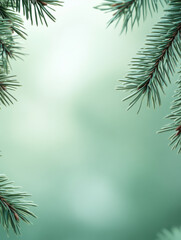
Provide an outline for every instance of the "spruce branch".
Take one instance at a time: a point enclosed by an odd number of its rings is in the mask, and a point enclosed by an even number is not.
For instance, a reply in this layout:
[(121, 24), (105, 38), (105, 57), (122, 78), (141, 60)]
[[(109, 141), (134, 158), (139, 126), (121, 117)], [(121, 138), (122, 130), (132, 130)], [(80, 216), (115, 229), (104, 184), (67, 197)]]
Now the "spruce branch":
[(11, 91), (18, 87), (19, 85), (15, 79), (14, 80), (14, 76), (9, 76), (9, 66), (10, 64), (9, 59), (12, 58), (16, 59), (19, 55), (23, 54), (20, 51), (21, 49), (19, 45), (16, 40), (17, 38), (12, 32), (12, 23), (8, 20), (4, 19), (0, 16), (0, 103), (5, 106), (13, 103), (13, 100), (17, 100), (12, 96)]
[[(9, 22), (9, 24), (11, 24), (10, 28), (12, 32), (17, 34), (23, 38), (25, 39), (26, 35), (25, 31), (24, 30), (23, 21), (19, 15), (11, 8), (9, 3), (6, 1), (2, 2), (0, 2), (0, 17), (5, 20)], [(3, 24), (1, 20), (0, 24)]]
[[(17, 42), (19, 36), (25, 38), (26, 34), (24, 31), (23, 22), (18, 13), (15, 13), (22, 10), (27, 19), (30, 19), (32, 24), (34, 22), (34, 18), (37, 25), (39, 20), (42, 24), (44, 21), (47, 26), (46, 16), (47, 16), (54, 21), (56, 20), (49, 10), (53, 10), (51, 6), (62, 6), (61, 1), (57, 0), (2, 0), (0, 3), (0, 103), (6, 106), (13, 102), (13, 100), (17, 100), (12, 96), (11, 91), (18, 87), (19, 85), (13, 76), (9, 76), (9, 58), (17, 58), (21, 53), (21, 48)], [(12, 228), (16, 234), (20, 233), (20, 222), (21, 220), (29, 224), (29, 216), (36, 217), (28, 208), (32, 206), (36, 206), (31, 202), (24, 199), (28, 196), (28, 194), (16, 191), (14, 186), (8, 180), (4, 175), (0, 175), (0, 222), (7, 231)], [(34, 11), (34, 17), (33, 16)]]
[(15, 81), (14, 76), (10, 76), (2, 72), (2, 74), (0, 71), (0, 102), (1, 104), (6, 106), (14, 103), (12, 102), (17, 99), (11, 94), (11, 91), (13, 91), (19, 86), (20, 86), (16, 80)]
[(122, 0), (124, 1), (116, 0), (105, 0), (102, 4), (95, 7), (97, 9), (108, 12), (113, 12), (113, 16), (108, 22), (108, 26), (114, 22), (115, 22), (117, 26), (121, 19), (123, 19), (122, 32), (125, 30), (126, 32), (128, 29), (129, 24), (130, 22), (131, 26), (132, 29), (136, 22), (139, 25), (141, 18), (145, 19), (149, 11), (152, 14), (153, 11), (158, 11), (158, 7), (161, 3), (162, 7), (164, 2), (168, 3), (168, 0), (151, 0), (153, 1), (145, 0)]
[(62, 6), (61, 1), (57, 0), (43, 0), (45, 1), (37, 0), (2, 0), (0, 3), (0, 101), (3, 105), (7, 105), (13, 102), (14, 98), (9, 91), (13, 89), (18, 86), (19, 86), (17, 82), (13, 79), (15, 77), (8, 76), (9, 73), (10, 59), (15, 59), (19, 58), (22, 54), (22, 49), (18, 42), (18, 35), (25, 39), (26, 35), (23, 25), (23, 21), (19, 15), (16, 11), (20, 12), (22, 7), (23, 12), (27, 19), (31, 19), (32, 24), (33, 22), (33, 11), (35, 16), (35, 20), (38, 26), (38, 18), (43, 24), (43, 20), (47, 25), (46, 16), (55, 21), (55, 19), (48, 9), (53, 9), (49, 6)]
[(160, 90), (164, 93), (164, 86), (167, 86), (167, 82), (170, 82), (170, 74), (174, 74), (174, 69), (177, 64), (178, 60), (181, 56), (181, 43), (180, 39), (181, 35), (181, 0), (172, 0), (169, 5), (171, 7), (165, 11), (165, 15), (157, 25), (153, 29), (152, 34), (148, 38), (146, 42), (146, 47), (138, 52), (138, 56), (134, 58), (131, 64), (131, 69), (130, 71), (124, 80), (119, 80), (123, 83), (117, 89), (124, 90), (128, 90), (132, 93), (123, 100), (126, 100), (131, 98), (133, 99), (130, 103), (128, 109), (132, 107), (137, 101), (141, 99), (140, 108), (145, 95), (147, 99), (147, 105), (150, 106), (152, 102), (154, 108), (156, 104), (161, 104)]
[[(145, 19), (149, 11), (150, 13), (157, 11), (160, 4), (163, 6), (168, 3), (168, 8), (164, 11), (164, 15), (158, 23), (153, 28), (151, 34), (147, 36), (145, 47), (138, 51), (137, 56), (132, 59), (130, 70), (125, 78), (120, 80), (121, 84), (116, 89), (129, 91), (130, 93), (124, 100), (129, 100), (130, 102), (128, 108), (129, 109), (138, 102), (140, 103), (138, 113), (140, 110), (143, 102), (145, 99), (148, 107), (152, 106), (154, 107), (161, 104), (161, 93), (164, 93), (165, 88), (171, 81), (171, 77), (174, 73), (181, 56), (181, 0), (154, 0), (150, 1), (146, 0), (103, 0), (105, 2), (95, 8), (109, 12), (113, 12), (113, 16), (109, 22), (108, 25), (114, 22), (118, 23), (122, 18), (123, 22), (122, 31), (127, 30), (129, 25), (134, 26), (136, 22), (139, 24), (141, 18)], [(170, 136), (172, 148), (177, 148), (179, 153), (181, 153), (181, 80), (179, 80), (174, 102), (171, 108), (172, 113), (167, 116), (172, 122), (160, 130), (160, 132), (171, 131), (174, 133)]]
[(17, 42), (17, 37), (12, 34), (12, 24), (7, 20), (3, 19), (0, 17), (1, 24), (0, 25), (0, 56), (4, 70), (7, 74), (8, 72), (9, 62), (9, 58), (11, 58), (15, 59), (21, 55), (22, 55), (21, 50), (21, 48)]
[(21, 220), (27, 223), (30, 223), (29, 219), (28, 219), (30, 216), (35, 217), (35, 216), (29, 209), (29, 207), (36, 206), (36, 205), (29, 201), (23, 199), (31, 195), (21, 192), (17, 192), (16, 187), (12, 186), (12, 182), (9, 182), (6, 176), (2, 175), (0, 175), (0, 221), (4, 228), (8, 231), (10, 227), (11, 227), (16, 234), (20, 233), (20, 220)]
[(178, 88), (177, 89), (175, 92), (174, 99), (171, 109), (171, 114), (170, 114), (166, 117), (172, 121), (172, 122), (161, 129), (159, 132), (166, 132), (170, 131), (173, 133), (170, 137), (171, 142), (170, 144), (172, 147), (172, 149), (178, 149), (178, 153), (181, 153), (181, 71), (180, 73), (180, 77), (177, 83)]
[(45, 23), (48, 27), (47, 19), (46, 21), (46, 16), (50, 18), (53, 21), (57, 20), (54, 17), (51, 12), (55, 10), (51, 7), (58, 6), (62, 6), (63, 4), (63, 2), (58, 0), (8, 0), (8, 4), (10, 4), (12, 8), (15, 8), (17, 12), (21, 12), (21, 8), (23, 13), (26, 17), (26, 19), (30, 19), (32, 24), (34, 23), (34, 20), (37, 26), (40, 20), (41, 24)]

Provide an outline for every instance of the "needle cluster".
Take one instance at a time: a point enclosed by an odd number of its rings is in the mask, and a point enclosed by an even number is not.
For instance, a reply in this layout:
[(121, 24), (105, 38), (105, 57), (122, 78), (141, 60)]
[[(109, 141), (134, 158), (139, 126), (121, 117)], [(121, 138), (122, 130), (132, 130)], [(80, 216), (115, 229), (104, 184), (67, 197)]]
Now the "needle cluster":
[[(117, 0), (106, 0), (102, 4), (97, 7), (99, 9), (113, 12), (113, 16), (108, 23), (109, 24), (116, 22), (117, 25), (122, 19), (122, 30), (127, 30), (129, 26), (133, 27), (136, 22), (139, 24), (141, 17), (146, 18), (148, 12), (152, 13), (153, 11), (157, 11), (160, 4), (162, 4), (165, 8), (164, 15), (158, 23), (154, 26), (150, 35), (148, 35), (144, 47), (138, 52), (136, 57), (132, 59), (130, 70), (125, 78), (120, 80), (121, 84), (118, 86), (118, 90), (127, 90), (130, 94), (123, 100), (129, 100), (129, 104), (128, 109), (129, 109), (138, 102), (139, 106), (138, 113), (144, 100), (149, 108), (151, 106), (155, 107), (161, 104), (161, 93), (163, 93), (166, 86), (172, 81), (172, 77), (179, 63), (181, 55), (181, 0), (150, 0), (152, 1), (144, 0), (127, 0), (123, 1)], [(181, 85), (179, 80), (178, 82), (178, 88), (175, 96), (175, 100), (171, 109), (172, 113), (167, 117), (173, 122), (168, 126), (162, 128), (161, 132), (168, 131), (172, 131), (173, 133), (171, 137), (171, 144), (175, 150), (177, 147), (179, 154), (181, 151)]]
[[(21, 45), (20, 47), (19, 41), (21, 38), (26, 39), (27, 35), (23, 25), (23, 21), (21, 17), (21, 13), (25, 16), (27, 20), (30, 20), (32, 24), (36, 23), (37, 26), (39, 23), (43, 24), (48, 25), (47, 18), (49, 18), (53, 21), (55, 21), (55, 17), (52, 15), (53, 7), (56, 6), (62, 6), (62, 2), (58, 0), (0, 0), (0, 105), (4, 105), (6, 106), (13, 103), (13, 100), (16, 100), (12, 94), (12, 93), (19, 85), (17, 81), (15, 76), (11, 76), (10, 71), (10, 64), (12, 59), (18, 59), (23, 55)], [(20, 233), (20, 222), (23, 221), (29, 223), (29, 216), (36, 217), (29, 209), (29, 207), (36, 206), (31, 202), (25, 200), (28, 194), (21, 192), (17, 191), (15, 187), (8, 180), (4, 175), (0, 175), (0, 223), (8, 232), (11, 227), (16, 234)]]

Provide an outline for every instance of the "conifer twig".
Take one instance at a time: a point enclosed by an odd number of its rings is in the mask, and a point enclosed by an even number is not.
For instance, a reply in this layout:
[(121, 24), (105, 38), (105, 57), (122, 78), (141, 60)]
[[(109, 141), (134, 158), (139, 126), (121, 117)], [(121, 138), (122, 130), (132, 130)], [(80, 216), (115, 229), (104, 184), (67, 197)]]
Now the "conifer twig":
[(122, 84), (117, 89), (123, 90), (127, 90), (131, 91), (131, 94), (123, 100), (133, 99), (129, 105), (130, 109), (137, 101), (141, 99), (141, 104), (145, 96), (147, 99), (147, 105), (150, 106), (152, 102), (154, 108), (157, 103), (160, 105), (161, 103), (160, 90), (164, 93), (164, 86), (167, 86), (167, 81), (170, 82), (170, 74), (173, 74), (178, 61), (178, 57), (181, 58), (181, 46), (180, 42), (181, 24), (181, 1), (177, 0), (172, 0), (170, 3), (170, 8), (167, 10), (165, 15), (162, 19), (153, 29), (152, 34), (148, 37), (145, 48), (138, 52), (138, 56), (134, 58), (131, 64), (131, 69), (126, 78), (127, 79), (120, 80)]
[[(171, 77), (174, 73), (181, 56), (181, 0), (154, 0), (150, 1), (146, 0), (105, 0), (102, 4), (96, 7), (97, 8), (104, 11), (113, 12), (113, 16), (108, 25), (114, 22), (118, 24), (121, 19), (123, 20), (122, 29), (127, 31), (129, 25), (134, 26), (137, 21), (138, 25), (142, 16), (144, 20), (148, 12), (157, 11), (159, 4), (167, 3), (168, 7), (164, 12), (165, 14), (158, 23), (154, 26), (151, 34), (147, 36), (145, 47), (140, 50), (137, 55), (132, 61), (130, 70), (125, 78), (120, 80), (121, 84), (116, 89), (129, 91), (130, 93), (124, 100), (129, 100), (130, 102), (128, 108), (129, 109), (138, 102), (140, 102), (138, 112), (139, 112), (145, 99), (148, 107), (152, 105), (154, 107), (161, 104), (161, 92), (164, 93), (165, 86), (169, 83), (171, 83)], [(172, 148), (177, 148), (179, 153), (181, 153), (181, 79), (178, 82), (178, 88), (175, 96), (175, 100), (171, 108), (172, 113), (167, 116), (173, 122), (160, 130), (160, 132), (173, 131), (171, 138), (170, 136)]]
[(22, 8), (23, 12), (23, 13), (26, 17), (26, 19), (30, 19), (32, 24), (34, 23), (34, 20), (37, 26), (39, 22), (40, 20), (41, 24), (45, 23), (47, 26), (48, 24), (46, 18), (46, 16), (50, 18), (53, 21), (55, 21), (55, 17), (52, 15), (50, 11), (54, 11), (53, 6), (61, 6), (63, 5), (63, 1), (57, 0), (8, 0), (8, 4), (10, 4), (12, 8), (15, 8), (17, 12), (20, 12)]
[(122, 29), (122, 33), (125, 29), (126, 32), (128, 30), (129, 22), (130, 24), (132, 29), (135, 24), (135, 23), (139, 24), (141, 18), (145, 19), (149, 11), (152, 14), (153, 11), (158, 11), (158, 6), (160, 3), (163, 7), (163, 2), (169, 3), (168, 2), (168, 0), (151, 0), (153, 1), (145, 0), (104, 0), (104, 2), (96, 7), (94, 8), (107, 12), (113, 12), (113, 16), (112, 17), (108, 22), (108, 26), (114, 22), (116, 23), (116, 27), (118, 25), (121, 19), (123, 19)]
[(180, 73), (180, 77), (178, 81), (177, 82), (177, 90), (175, 91), (174, 100), (171, 107), (171, 114), (170, 114), (166, 117), (171, 120), (171, 123), (162, 128), (158, 133), (172, 131), (172, 135), (170, 137), (171, 142), (170, 144), (172, 147), (172, 149), (178, 149), (178, 153), (181, 153), (181, 71)]
[(20, 233), (20, 220), (22, 220), (27, 223), (31, 223), (28, 219), (29, 216), (35, 217), (35, 216), (29, 209), (29, 207), (36, 206), (36, 205), (29, 201), (25, 201), (24, 199), (29, 196), (28, 194), (21, 192), (17, 192), (16, 187), (12, 186), (12, 182), (9, 182), (5, 175), (0, 175), (0, 221), (4, 228), (8, 231), (10, 227), (11, 227), (16, 234)]

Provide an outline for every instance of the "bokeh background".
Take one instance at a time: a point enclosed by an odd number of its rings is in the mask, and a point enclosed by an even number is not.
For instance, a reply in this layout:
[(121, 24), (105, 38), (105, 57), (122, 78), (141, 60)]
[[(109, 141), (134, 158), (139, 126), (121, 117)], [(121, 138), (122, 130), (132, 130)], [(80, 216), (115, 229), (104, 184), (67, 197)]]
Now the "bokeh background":
[[(56, 23), (49, 22), (49, 29), (44, 26), (35, 27), (25, 22), (28, 35), (27, 41), (22, 42), (26, 55), (23, 61), (12, 62), (13, 73), (17, 75), (22, 87), (15, 92), (18, 102), (7, 108), (3, 107), (0, 112), (1, 118), (1, 173), (5, 173), (17, 185), (23, 186), (23, 190), (32, 193), (32, 198), (39, 206), (34, 210), (38, 218), (32, 219), (33, 225), (29, 226), (22, 224), (22, 235), (17, 237), (13, 233), (9, 233), (9, 239), (30, 240), (121, 240), (154, 240), (158, 232), (165, 228), (181, 225), (181, 160), (175, 151), (171, 151), (168, 145), (169, 134), (159, 135), (155, 132), (168, 122), (163, 117), (168, 114), (177, 76), (173, 77), (173, 83), (166, 91), (166, 96), (162, 96), (162, 106), (155, 110), (144, 107), (139, 115), (136, 114), (137, 108), (126, 112), (127, 104), (121, 101), (126, 94), (115, 90), (119, 79), (124, 77), (129, 68), (128, 64), (137, 51), (143, 46), (147, 34), (151, 32), (151, 28), (163, 14), (162, 9), (137, 27), (125, 34), (120, 35), (121, 26), (116, 28), (112, 26), (106, 29), (106, 23), (112, 15), (93, 9), (102, 0), (67, 0), (62, 8), (58, 8), (55, 14), (57, 19)], [(7, 235), (1, 228), (0, 233), (1, 240), (5, 240)]]

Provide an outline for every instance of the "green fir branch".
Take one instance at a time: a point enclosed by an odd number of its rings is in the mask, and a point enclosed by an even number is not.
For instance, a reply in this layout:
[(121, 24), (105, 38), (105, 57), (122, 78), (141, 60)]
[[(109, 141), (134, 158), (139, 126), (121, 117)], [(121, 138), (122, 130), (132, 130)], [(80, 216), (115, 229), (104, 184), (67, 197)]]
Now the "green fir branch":
[(125, 30), (126, 32), (128, 29), (129, 24), (130, 22), (131, 26), (132, 29), (136, 22), (139, 25), (141, 18), (145, 19), (149, 11), (152, 14), (153, 11), (158, 11), (158, 7), (161, 3), (162, 7), (164, 2), (168, 3), (168, 0), (151, 0), (153, 1), (145, 0), (122, 0), (124, 1), (116, 0), (106, 0), (101, 4), (94, 8), (107, 12), (113, 12), (113, 16), (108, 22), (108, 26), (113, 23), (115, 22), (117, 26), (121, 19), (123, 19), (122, 32)]
[(159, 132), (166, 132), (170, 131), (173, 133), (170, 137), (171, 142), (170, 144), (172, 147), (172, 149), (178, 149), (178, 153), (181, 153), (181, 71), (180, 73), (180, 77), (178, 81), (177, 82), (178, 87), (176, 91), (175, 90), (174, 100), (171, 109), (171, 114), (170, 114), (166, 117), (172, 121), (172, 122), (161, 129)]
[[(2, 0), (0, 3), (0, 104), (7, 106), (7, 105), (12, 104), (15, 99), (11, 92), (16, 89), (19, 85), (13, 76), (9, 76), (9, 61), (12, 57), (15, 59), (20, 56), (21, 52), (21, 48), (17, 42), (19, 36), (25, 39), (26, 35), (24, 31), (23, 22), (19, 15), (20, 14), (15, 12), (23, 12), (27, 19), (30, 19), (32, 24), (35, 21), (38, 26), (39, 19), (42, 24), (43, 22), (47, 25), (46, 16), (55, 21), (54, 16), (50, 12), (50, 10), (53, 10), (51, 6), (62, 6), (61, 1), (55, 0), (11, 0)], [(36, 206), (31, 202), (24, 200), (28, 195), (25, 193), (17, 192), (10, 181), (4, 176), (0, 174), (0, 222), (7, 231), (12, 228), (16, 234), (20, 233), (20, 224), (21, 220), (29, 224), (29, 216), (36, 217), (28, 208), (32, 206)]]
[(8, 73), (8, 68), (10, 64), (9, 59), (10, 58), (15, 59), (21, 55), (22, 55), (21, 51), (21, 47), (19, 45), (17, 41), (17, 36), (14, 36), (14, 34), (12, 34), (12, 24), (7, 20), (3, 19), (0, 17), (1, 24), (0, 25), (0, 57), (2, 62), (2, 66), (5, 72)]
[(62, 6), (63, 4), (63, 2), (58, 0), (9, 0), (8, 2), (11, 6), (13, 8), (18, 12), (21, 12), (21, 9), (27, 20), (29, 20), (30, 19), (32, 24), (35, 22), (37, 26), (39, 24), (39, 20), (41, 24), (46, 23), (44, 24), (48, 25), (46, 18), (47, 17), (54, 21), (56, 20), (54, 16), (52, 15), (51, 11), (53, 11), (55, 10), (51, 7), (58, 6)]
[(38, 18), (43, 24), (43, 20), (47, 25), (46, 19), (46, 15), (54, 21), (56, 20), (50, 12), (49, 13), (50, 6), (61, 6), (62, 1), (54, 0), (48, 0), (42, 1), (36, 0), (5, 0), (0, 2), (0, 103), (4, 105), (8, 105), (14, 101), (12, 100), (16, 100), (11, 94), (9, 90), (15, 89), (19, 85), (13, 77), (6, 75), (9, 74), (10, 59), (16, 59), (23, 55), (21, 46), (18, 43), (18, 35), (25, 39), (26, 35), (23, 25), (23, 21), (19, 15), (16, 11), (21, 11), (21, 7), (28, 20), (30, 18), (33, 24), (33, 11), (35, 15), (35, 20), (38, 26)]
[(14, 186), (13, 187), (12, 182), (9, 182), (5, 175), (0, 175), (0, 221), (3, 226), (3, 227), (8, 231), (11, 227), (15, 233), (18, 234), (20, 233), (20, 220), (21, 220), (27, 223), (30, 223), (29, 218), (30, 216), (35, 217), (35, 216), (29, 209), (29, 207), (36, 206), (36, 205), (29, 201), (25, 200), (26, 197), (31, 196), (27, 194), (22, 192), (18, 192)]
[(0, 73), (0, 103), (5, 106), (12, 104), (13, 104), (13, 101), (17, 99), (10, 93), (13, 91), (19, 86), (20, 86), (16, 80), (15, 81), (14, 76), (10, 76), (4, 73)]
[[(15, 33), (19, 35), (20, 36), (25, 39), (26, 35), (25, 30), (23, 25), (23, 21), (19, 15), (12, 9), (11, 9), (10, 5), (6, 2), (0, 2), (0, 17), (5, 20), (9, 22), (11, 24), (10, 28), (12, 32), (12, 34)], [(1, 26), (1, 22), (0, 24)]]
[(132, 99), (129, 105), (128, 109), (132, 107), (138, 100), (141, 100), (140, 107), (145, 96), (147, 99), (147, 104), (149, 107), (152, 103), (155, 108), (156, 104), (161, 104), (160, 90), (164, 93), (164, 86), (167, 86), (167, 82), (170, 82), (170, 73), (173, 74), (178, 61), (178, 57), (181, 58), (181, 43), (180, 39), (181, 35), (181, 0), (172, 0), (170, 3), (170, 8), (166, 10), (166, 14), (161, 20), (153, 29), (152, 34), (148, 37), (145, 48), (138, 52), (138, 56), (134, 58), (131, 64), (131, 69), (130, 71), (124, 80), (120, 80), (122, 84), (117, 89), (124, 90), (128, 90), (132, 93), (127, 97), (123, 100)]

